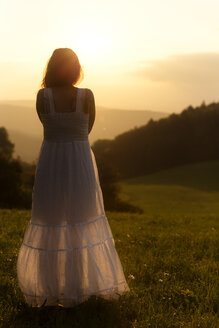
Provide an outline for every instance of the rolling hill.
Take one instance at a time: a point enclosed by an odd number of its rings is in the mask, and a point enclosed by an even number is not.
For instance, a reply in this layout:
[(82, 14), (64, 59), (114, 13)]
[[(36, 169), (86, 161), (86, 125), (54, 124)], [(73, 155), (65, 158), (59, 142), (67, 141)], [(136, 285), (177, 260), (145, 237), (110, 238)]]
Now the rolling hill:
[(184, 216), (199, 215), (207, 218), (214, 215), (219, 217), (219, 161), (208, 161), (210, 162), (205, 162), (181, 166), (174, 168), (165, 170), (144, 176), (122, 180), (121, 183), (121, 198), (143, 209), (146, 214), (159, 216), (160, 215), (165, 215), (172, 217), (180, 213)]

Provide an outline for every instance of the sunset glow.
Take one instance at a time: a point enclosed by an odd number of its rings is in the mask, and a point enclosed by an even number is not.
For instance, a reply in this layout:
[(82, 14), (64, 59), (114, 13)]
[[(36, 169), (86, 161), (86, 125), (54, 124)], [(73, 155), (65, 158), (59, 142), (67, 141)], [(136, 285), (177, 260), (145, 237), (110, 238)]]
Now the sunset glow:
[(140, 0), (132, 2), (114, 0), (108, 3), (97, 0), (91, 2), (87, 0), (76, 3), (70, 0), (58, 1), (28, 1), (2, 0), (0, 4), (1, 43), (0, 66), (1, 73), (4, 77), (0, 83), (0, 99), (34, 99), (40, 84), (45, 64), (55, 48), (64, 47), (70, 47), (77, 53), (85, 73), (85, 77), (80, 86), (90, 88), (95, 92), (97, 104), (105, 107), (127, 109), (145, 109), (165, 111), (179, 111), (189, 104), (198, 105), (204, 100), (208, 102), (218, 100), (219, 79), (215, 73), (219, 67), (219, 27), (217, 14), (219, 9), (218, 0), (178, 0), (156, 1)]

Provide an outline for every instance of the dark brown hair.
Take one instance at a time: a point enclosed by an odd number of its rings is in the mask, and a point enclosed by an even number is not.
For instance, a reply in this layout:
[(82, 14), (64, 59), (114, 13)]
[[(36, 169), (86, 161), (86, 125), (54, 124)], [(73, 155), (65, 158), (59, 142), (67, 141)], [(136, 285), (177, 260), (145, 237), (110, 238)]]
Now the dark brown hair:
[[(79, 83), (84, 78), (84, 74), (80, 63), (77, 55), (72, 49), (68, 48), (56, 48), (53, 52), (47, 63), (41, 85), (42, 88), (59, 86), (63, 86), (68, 84), (75, 85)], [(60, 69), (63, 64), (67, 64), (69, 61), (70, 65), (70, 68), (66, 77), (61, 79), (58, 73)]]

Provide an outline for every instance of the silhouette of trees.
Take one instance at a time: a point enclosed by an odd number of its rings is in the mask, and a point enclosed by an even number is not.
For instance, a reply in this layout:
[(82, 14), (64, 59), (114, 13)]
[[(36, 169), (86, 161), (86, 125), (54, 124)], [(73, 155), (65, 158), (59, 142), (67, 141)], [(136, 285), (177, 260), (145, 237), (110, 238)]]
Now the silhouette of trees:
[(107, 162), (113, 167), (118, 170), (120, 178), (126, 178), (139, 176), (155, 172), (161, 170), (184, 164), (219, 159), (219, 103), (212, 103), (207, 106), (204, 102), (198, 107), (194, 108), (190, 106), (184, 110), (179, 114), (171, 114), (168, 118), (163, 118), (157, 121), (151, 120), (145, 125), (131, 130), (121, 134), (112, 140), (99, 140), (93, 144), (93, 149), (98, 160), (102, 159), (102, 162)]
[[(120, 189), (119, 180), (119, 173), (117, 169), (110, 163), (104, 160), (102, 156), (99, 159), (97, 154), (96, 159), (98, 163), (98, 169), (99, 179), (101, 184), (101, 188), (103, 193), (104, 202), (104, 206), (106, 210), (114, 211), (129, 212), (134, 212), (143, 213), (142, 209), (127, 202), (122, 200), (119, 196)], [(95, 146), (99, 148), (98, 154), (100, 154), (102, 150), (107, 149), (107, 145), (109, 142), (109, 140), (98, 140)]]
[(23, 207), (27, 207), (30, 202), (30, 198), (22, 189), (22, 167), (19, 160), (13, 158), (14, 145), (9, 139), (7, 131), (4, 127), (0, 127), (0, 207), (3, 208)]

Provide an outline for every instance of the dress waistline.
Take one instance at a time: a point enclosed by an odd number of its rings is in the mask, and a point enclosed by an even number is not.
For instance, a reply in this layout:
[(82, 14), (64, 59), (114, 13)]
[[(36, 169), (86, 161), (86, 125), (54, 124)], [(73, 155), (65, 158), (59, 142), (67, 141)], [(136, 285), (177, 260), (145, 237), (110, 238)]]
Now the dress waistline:
[(50, 133), (52, 132), (48, 130), (44, 130), (44, 140), (46, 140), (56, 142), (69, 142), (79, 140), (83, 141), (87, 141), (88, 139), (88, 133), (77, 133), (73, 131), (71, 132), (66, 131), (66, 132), (55, 130), (57, 131)]

